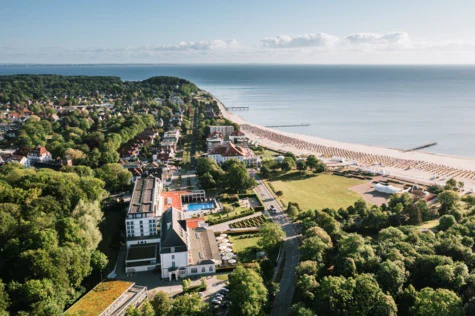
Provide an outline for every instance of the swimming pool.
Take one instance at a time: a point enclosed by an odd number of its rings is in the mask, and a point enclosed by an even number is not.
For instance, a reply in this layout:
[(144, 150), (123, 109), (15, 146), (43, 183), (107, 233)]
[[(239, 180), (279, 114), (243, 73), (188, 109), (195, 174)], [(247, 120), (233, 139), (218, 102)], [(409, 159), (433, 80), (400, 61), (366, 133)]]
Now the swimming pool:
[(213, 209), (214, 207), (214, 203), (210, 202), (206, 203), (191, 203), (187, 205), (187, 210), (190, 211), (196, 211)]

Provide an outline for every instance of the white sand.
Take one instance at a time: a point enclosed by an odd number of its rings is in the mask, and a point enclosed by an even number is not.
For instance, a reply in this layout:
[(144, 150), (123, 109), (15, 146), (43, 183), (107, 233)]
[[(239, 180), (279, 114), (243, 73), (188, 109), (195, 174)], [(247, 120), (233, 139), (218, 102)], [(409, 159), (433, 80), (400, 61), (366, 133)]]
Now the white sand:
[[(215, 98), (219, 106), (224, 117), (239, 124), (245, 124), (282, 135), (315, 144), (324, 146), (337, 148), (374, 155), (386, 156), (395, 158), (433, 163), (458, 169), (475, 171), (475, 158), (469, 158), (435, 154), (417, 151), (405, 152), (399, 150), (381, 147), (341, 142), (318, 137), (280, 131), (251, 123), (244, 120), (238, 115), (228, 112), (220, 101)], [(313, 151), (300, 149), (293, 146), (285, 145), (280, 144), (268, 139), (254, 135), (246, 130), (246, 135), (252, 140), (266, 147), (283, 151), (291, 151), (298, 155), (317, 154)], [(434, 174), (422, 170), (412, 169), (408, 170), (385, 166), (383, 169), (389, 171), (394, 175), (425, 182), (434, 182), (430, 180)], [(475, 180), (464, 178), (458, 179), (464, 181), (466, 190), (475, 188)], [(447, 179), (442, 178), (437, 181), (442, 182)]]

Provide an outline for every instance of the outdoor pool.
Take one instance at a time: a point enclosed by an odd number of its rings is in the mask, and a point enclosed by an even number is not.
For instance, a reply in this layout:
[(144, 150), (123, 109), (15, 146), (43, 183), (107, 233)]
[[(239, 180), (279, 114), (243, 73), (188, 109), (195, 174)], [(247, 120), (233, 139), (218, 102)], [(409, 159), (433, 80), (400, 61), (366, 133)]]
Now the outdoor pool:
[(187, 210), (190, 211), (196, 211), (213, 209), (214, 207), (214, 203), (210, 202), (206, 203), (191, 203), (187, 205)]

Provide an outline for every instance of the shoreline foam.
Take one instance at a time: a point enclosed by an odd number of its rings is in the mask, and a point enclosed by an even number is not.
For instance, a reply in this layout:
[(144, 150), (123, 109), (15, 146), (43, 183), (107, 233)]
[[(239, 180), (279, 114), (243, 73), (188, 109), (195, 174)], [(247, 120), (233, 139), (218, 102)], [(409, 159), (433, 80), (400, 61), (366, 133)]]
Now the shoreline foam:
[[(365, 158), (363, 162), (358, 159), (353, 159), (361, 167), (383, 169), (392, 173), (393, 175), (414, 180), (428, 183), (435, 182), (443, 182), (451, 177), (451, 174), (455, 174), (454, 178), (465, 182), (467, 189), (475, 189), (475, 158), (471, 158), (416, 151), (409, 152), (378, 146), (374, 146), (351, 143), (341, 142), (319, 137), (281, 131), (251, 123), (246, 121), (236, 114), (228, 112), (222, 102), (212, 94), (210, 94), (217, 102), (223, 116), (228, 119), (238, 124), (287, 137), (317, 146), (331, 148), (353, 153), (360, 155), (379, 157), (389, 160), (408, 161), (415, 164), (417, 167), (404, 168), (396, 166), (386, 165), (375, 165), (367, 161), (372, 158)], [(253, 134), (250, 130), (243, 130), (251, 140), (256, 142), (265, 147), (286, 151), (291, 151), (298, 155), (319, 154), (323, 154), (317, 150), (303, 149), (296, 146), (279, 143), (268, 138)], [(418, 165), (432, 165), (446, 167), (454, 171), (439, 172), (437, 167), (430, 171), (418, 169)], [(461, 172), (466, 172), (467, 176), (457, 176)], [(434, 175), (440, 176), (437, 180), (433, 179)]]

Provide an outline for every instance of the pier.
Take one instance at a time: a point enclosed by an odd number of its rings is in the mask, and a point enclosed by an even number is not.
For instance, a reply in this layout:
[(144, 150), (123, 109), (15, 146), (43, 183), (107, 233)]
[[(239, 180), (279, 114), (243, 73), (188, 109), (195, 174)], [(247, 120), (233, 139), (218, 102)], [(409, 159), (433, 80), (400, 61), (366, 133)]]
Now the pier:
[(231, 111), (248, 111), (249, 109), (249, 107), (225, 107), (226, 110)]
[(309, 124), (291, 124), (287, 125), (274, 125), (266, 126), (264, 127), (270, 128), (274, 128), (291, 127), (307, 127), (311, 125)]
[(434, 142), (430, 143), (419, 146), (406, 150), (403, 151), (405, 152), (416, 151), (422, 149), (423, 149), (434, 146), (438, 144), (437, 142)]

